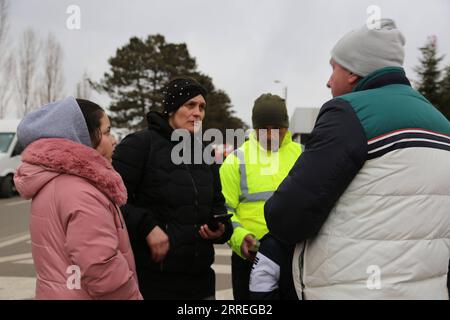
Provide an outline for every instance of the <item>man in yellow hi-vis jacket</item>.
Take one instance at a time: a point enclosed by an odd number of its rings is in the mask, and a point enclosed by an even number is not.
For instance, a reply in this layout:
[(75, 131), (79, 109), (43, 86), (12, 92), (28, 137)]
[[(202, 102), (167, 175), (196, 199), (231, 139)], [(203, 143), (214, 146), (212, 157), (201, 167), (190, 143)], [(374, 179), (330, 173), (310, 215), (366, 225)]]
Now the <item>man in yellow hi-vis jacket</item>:
[(264, 216), (264, 203), (273, 193), (288, 174), (301, 153), (301, 145), (292, 141), (291, 135), (288, 131), (289, 123), (285, 101), (276, 95), (262, 94), (255, 102), (252, 113), (252, 119), (254, 130), (249, 136), (249, 140), (227, 157), (220, 169), (220, 174), (222, 185), (222, 192), (226, 200), (228, 212), (233, 214), (232, 220), (234, 231), (229, 243), (233, 251), (232, 258), (232, 271), (233, 293), (235, 300), (249, 300), (249, 280), (253, 260), (256, 254), (258, 241), (268, 232)]

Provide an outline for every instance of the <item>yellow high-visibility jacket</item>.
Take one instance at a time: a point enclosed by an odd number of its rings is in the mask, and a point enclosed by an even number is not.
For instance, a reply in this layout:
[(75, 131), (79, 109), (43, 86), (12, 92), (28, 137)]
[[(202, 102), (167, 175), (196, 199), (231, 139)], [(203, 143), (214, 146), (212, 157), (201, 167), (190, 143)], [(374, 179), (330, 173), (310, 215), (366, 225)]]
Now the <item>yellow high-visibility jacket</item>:
[(290, 132), (287, 133), (278, 151), (274, 152), (268, 151), (262, 147), (256, 138), (254, 131), (245, 143), (226, 158), (220, 169), (220, 175), (222, 186), (222, 192), (225, 198), (228, 212), (233, 214), (232, 221), (234, 231), (229, 243), (233, 251), (242, 257), (241, 244), (246, 235), (251, 234), (259, 240), (268, 232), (264, 216), (264, 205), (287, 175), (301, 154), (301, 145), (293, 141)]

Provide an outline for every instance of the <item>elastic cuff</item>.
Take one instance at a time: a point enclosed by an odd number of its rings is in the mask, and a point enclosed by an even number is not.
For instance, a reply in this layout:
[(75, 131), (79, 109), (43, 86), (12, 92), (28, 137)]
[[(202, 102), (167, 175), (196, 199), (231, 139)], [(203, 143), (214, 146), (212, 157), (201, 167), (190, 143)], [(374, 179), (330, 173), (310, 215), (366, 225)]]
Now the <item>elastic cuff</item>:
[(229, 244), (234, 252), (241, 257), (241, 258), (246, 259), (242, 254), (241, 250), (241, 246), (244, 239), (247, 235), (251, 235), (255, 237), (255, 235), (249, 231), (242, 227), (238, 227), (234, 229), (233, 234), (229, 242)]
[(231, 237), (233, 233), (233, 228), (231, 223), (230, 222), (226, 222), (228, 223), (225, 223), (225, 229), (224, 233), (220, 238), (213, 240), (213, 243), (216, 244), (223, 244), (227, 242)]

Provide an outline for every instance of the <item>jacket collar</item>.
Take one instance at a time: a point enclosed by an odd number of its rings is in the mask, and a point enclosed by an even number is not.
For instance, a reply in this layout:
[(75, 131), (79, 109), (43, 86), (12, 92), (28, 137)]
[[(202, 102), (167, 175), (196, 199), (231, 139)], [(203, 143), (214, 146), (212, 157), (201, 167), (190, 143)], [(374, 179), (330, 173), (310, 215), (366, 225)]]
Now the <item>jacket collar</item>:
[[(270, 152), (263, 148), (259, 142), (256, 137), (256, 130), (252, 130), (252, 131), (249, 136), (249, 140), (251, 144), (259, 145), (257, 146), (262, 150), (266, 152)], [(286, 146), (287, 145), (292, 142), (292, 135), (290, 131), (288, 130), (283, 140), (279, 149), (279, 150)]]
[(411, 86), (410, 81), (407, 79), (403, 68), (399, 67), (386, 67), (375, 71), (371, 73), (359, 81), (353, 90), (353, 92), (361, 91), (365, 90), (374, 89), (394, 84), (401, 84)]
[(171, 135), (174, 130), (169, 124), (168, 117), (165, 115), (155, 111), (150, 111), (147, 115), (148, 128), (156, 131), (162, 135), (170, 140)]

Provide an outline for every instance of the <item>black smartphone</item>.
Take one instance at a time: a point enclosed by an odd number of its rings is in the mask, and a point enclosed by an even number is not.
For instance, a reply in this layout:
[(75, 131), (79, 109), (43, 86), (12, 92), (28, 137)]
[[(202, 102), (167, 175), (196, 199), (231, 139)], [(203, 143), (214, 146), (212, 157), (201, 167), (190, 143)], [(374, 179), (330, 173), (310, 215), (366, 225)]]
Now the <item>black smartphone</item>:
[(207, 225), (208, 225), (208, 227), (211, 231), (215, 231), (219, 229), (219, 223), (221, 223), (223, 224), (230, 220), (233, 215), (234, 214), (230, 214), (227, 213), (223, 214), (216, 214), (212, 216)]

